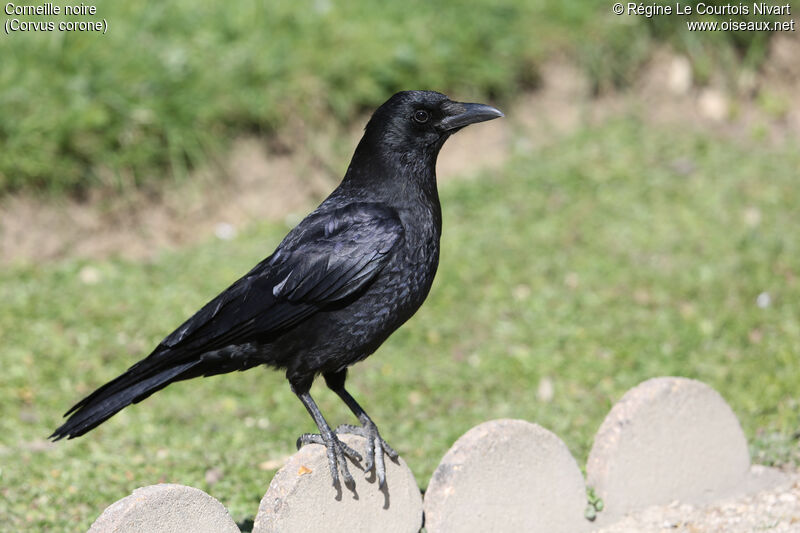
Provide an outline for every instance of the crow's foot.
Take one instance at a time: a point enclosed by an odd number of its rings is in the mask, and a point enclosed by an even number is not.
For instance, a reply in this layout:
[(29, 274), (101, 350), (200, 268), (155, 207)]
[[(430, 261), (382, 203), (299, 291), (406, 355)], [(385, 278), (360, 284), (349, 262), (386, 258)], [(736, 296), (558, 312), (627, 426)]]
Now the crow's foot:
[(355, 487), (355, 483), (346, 463), (346, 456), (355, 462), (359, 462), (363, 459), (360, 454), (342, 442), (336, 437), (335, 433), (332, 432), (326, 435), (320, 434), (304, 434), (299, 437), (297, 441), (297, 448), (299, 449), (304, 445), (313, 443), (324, 445), (326, 449), (334, 487), (339, 485), (339, 478), (338, 471), (341, 470), (345, 486), (352, 491)]
[(371, 421), (363, 426), (357, 426), (346, 424), (340, 425), (334, 432), (338, 434), (352, 434), (364, 437), (367, 441), (366, 448), (366, 453), (365, 472), (369, 472), (374, 466), (377, 479), (381, 488), (385, 487), (385, 472), (384, 453), (390, 457), (393, 461), (397, 460), (399, 456), (397, 452), (390, 447), (381, 437), (375, 424)]

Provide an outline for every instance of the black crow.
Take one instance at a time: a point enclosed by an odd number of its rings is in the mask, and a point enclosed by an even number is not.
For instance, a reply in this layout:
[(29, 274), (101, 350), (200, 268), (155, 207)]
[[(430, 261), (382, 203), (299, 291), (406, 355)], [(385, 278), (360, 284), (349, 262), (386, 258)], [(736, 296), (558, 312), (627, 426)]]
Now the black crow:
[[(76, 404), (64, 415), (70, 418), (50, 436), (55, 439), (80, 437), (132, 403), (136, 403), (176, 381), (231, 372), (266, 365), (285, 370), (290, 386), (309, 412), (321, 433), (301, 435), (296, 445), (315, 443), (326, 446), (334, 486), (339, 486), (339, 468), (347, 487), (354, 487), (344, 456), (361, 461), (360, 455), (338, 439), (336, 434), (353, 433), (367, 438), (365, 470), (374, 470), (382, 488), (385, 483), (384, 453), (394, 460), (397, 456), (380, 435), (375, 424), (344, 387), (348, 367), (372, 354), (391, 334), (417, 311), (429, 292), (438, 264), (442, 219), (435, 174), (436, 157), (447, 138), (464, 126), (504, 116), (497, 108), (481, 104), (454, 102), (438, 92), (406, 91), (395, 94), (372, 114), (340, 186), (282, 240), (277, 250), (196, 313), (162, 341), (150, 355)], [(322, 374), (328, 387), (344, 400), (362, 425), (343, 425), (332, 431), (308, 391), (317, 374)]]

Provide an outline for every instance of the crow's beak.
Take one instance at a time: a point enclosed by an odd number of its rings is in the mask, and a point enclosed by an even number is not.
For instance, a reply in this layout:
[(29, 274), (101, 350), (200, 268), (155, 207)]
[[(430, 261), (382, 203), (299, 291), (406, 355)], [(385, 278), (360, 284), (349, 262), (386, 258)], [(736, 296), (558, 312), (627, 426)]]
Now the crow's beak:
[(439, 127), (445, 131), (451, 131), (472, 124), (490, 120), (497, 118), (504, 117), (504, 114), (499, 110), (491, 106), (475, 103), (467, 103), (453, 102), (447, 110), (448, 115), (439, 122)]

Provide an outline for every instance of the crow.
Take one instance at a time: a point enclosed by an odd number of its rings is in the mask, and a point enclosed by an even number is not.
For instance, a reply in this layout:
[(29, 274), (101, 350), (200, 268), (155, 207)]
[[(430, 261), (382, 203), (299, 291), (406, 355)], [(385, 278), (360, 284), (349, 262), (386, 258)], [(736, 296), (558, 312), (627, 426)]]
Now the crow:
[[(384, 453), (396, 461), (397, 453), (381, 438), (376, 425), (345, 388), (348, 367), (374, 353), (385, 340), (417, 311), (429, 293), (438, 266), (442, 220), (435, 173), (436, 157), (447, 138), (467, 125), (504, 116), (498, 109), (484, 104), (454, 102), (441, 93), (429, 91), (403, 91), (392, 96), (372, 114), (341, 183), (319, 206), (286, 235), (275, 251), (168, 335), (148, 356), (77, 403), (64, 416), (70, 417), (49, 437), (56, 440), (81, 436), (132, 403), (137, 403), (176, 381), (245, 370), (262, 365), (284, 370), (291, 388), (315, 421), (320, 433), (300, 435), (296, 447), (312, 443), (325, 445), (334, 487), (339, 487), (339, 469), (348, 489), (355, 487), (344, 456), (360, 461), (362, 455), (340, 441), (338, 434), (355, 434), (366, 438), (366, 472), (374, 469), (381, 488), (385, 486)], [(309, 393), (313, 381), (319, 373), (356, 416), (361, 426), (344, 424), (332, 430)]]

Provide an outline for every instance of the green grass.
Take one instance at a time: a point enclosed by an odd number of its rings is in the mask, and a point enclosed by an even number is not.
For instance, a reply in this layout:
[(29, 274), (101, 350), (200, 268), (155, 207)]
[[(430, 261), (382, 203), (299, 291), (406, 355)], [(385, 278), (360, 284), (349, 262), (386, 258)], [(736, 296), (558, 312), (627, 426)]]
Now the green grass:
[[(423, 487), (448, 446), (470, 427), (492, 418), (511, 417), (538, 422), (561, 436), (582, 464), (595, 432), (614, 401), (638, 382), (661, 374), (697, 377), (719, 390), (739, 416), (757, 459), (771, 463), (798, 459), (796, 430), (800, 423), (798, 347), (800, 343), (800, 244), (794, 230), (798, 220), (800, 157), (795, 149), (722, 142), (686, 132), (653, 129), (632, 119), (585, 131), (547, 147), (515, 156), (504, 171), (443, 186), (444, 232), (441, 267), (432, 294), (419, 313), (373, 356), (351, 370), (350, 388), (378, 423), (386, 439), (401, 452)], [(87, 527), (104, 507), (139, 486), (166, 481), (196, 486), (219, 498), (239, 521), (252, 517), (273, 473), (258, 469), (259, 463), (291, 453), (297, 434), (314, 429), (311, 421), (279, 373), (259, 370), (176, 384), (120, 414), (85, 437), (37, 452), (37, 444), (56, 427), (65, 408), (133, 363), (184, 318), (274, 248), (287, 228), (264, 224), (229, 242), (216, 241), (169, 253), (145, 263), (112, 260), (91, 263), (71, 261), (0, 271), (0, 367), (0, 523), (14, 530), (72, 531)], [(332, 424), (352, 420), (344, 405), (320, 385), (312, 390)], [(554, 382), (555, 395), (549, 404), (536, 400), (537, 385), (545, 376)], [(81, 282), (82, 268), (97, 268), (101, 280), (92, 286)], [(203, 478), (207, 468), (220, 468), (224, 477), (212, 487)], [(768, 308), (755, 305), (762, 291), (772, 296)]]
[(657, 41), (672, 40), (708, 71), (715, 62), (708, 49), (720, 49), (725, 57), (747, 57), (756, 61), (767, 37), (758, 32), (687, 35), (682, 17), (649, 18), (611, 15), (610, 5), (584, 0), (568, 3), (523, 0), (413, 1), (398, 3), (312, 1), (286, 2), (196, 2), (177, 0), (161, 4), (102, 2), (94, 19), (106, 18), (108, 33), (15, 33), (0, 39), (0, 194), (19, 189), (78, 194), (97, 187), (121, 190), (184, 177), (189, 169), (212, 162), (224, 147), (219, 140), (256, 132), (271, 135), (285, 127), (313, 127), (333, 118), (348, 122), (360, 111), (373, 108), (396, 90), (412, 88), (438, 89), (462, 98), (508, 98), (536, 83), (538, 66), (550, 56), (576, 58), (589, 73), (596, 88), (627, 83)]

